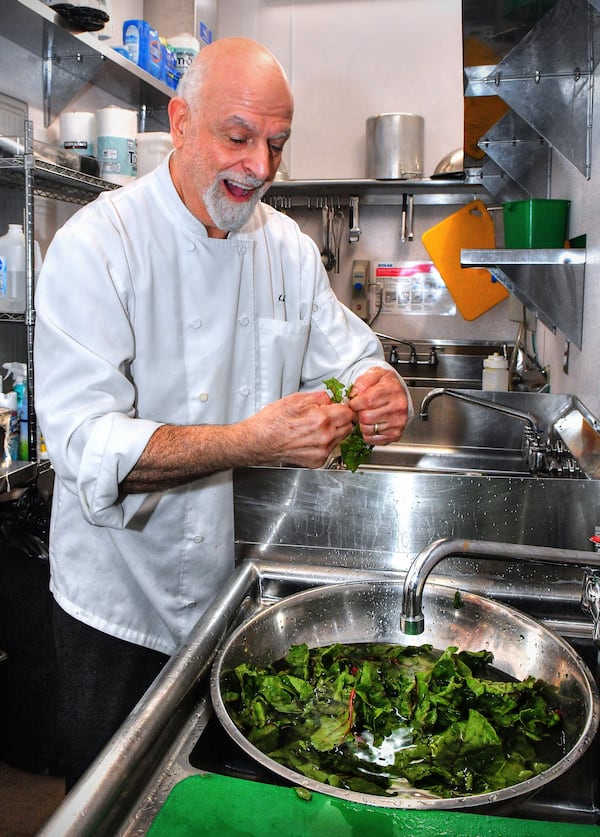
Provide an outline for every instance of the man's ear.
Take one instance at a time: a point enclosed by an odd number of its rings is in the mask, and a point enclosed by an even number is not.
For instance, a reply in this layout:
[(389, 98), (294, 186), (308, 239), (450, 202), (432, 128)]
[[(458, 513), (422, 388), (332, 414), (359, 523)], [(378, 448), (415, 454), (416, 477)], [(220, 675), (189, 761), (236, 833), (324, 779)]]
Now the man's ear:
[(174, 97), (169, 100), (168, 109), (171, 131), (171, 138), (176, 149), (182, 144), (189, 115), (189, 109), (186, 101), (180, 97)]

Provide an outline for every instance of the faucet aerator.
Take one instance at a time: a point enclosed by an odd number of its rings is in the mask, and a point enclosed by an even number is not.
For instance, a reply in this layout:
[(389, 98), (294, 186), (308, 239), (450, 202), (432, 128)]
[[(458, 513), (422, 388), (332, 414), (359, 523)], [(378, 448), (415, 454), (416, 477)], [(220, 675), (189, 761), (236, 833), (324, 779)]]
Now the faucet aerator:
[(412, 617), (406, 616), (401, 616), (400, 621), (400, 627), (402, 632), (407, 635), (412, 636), (420, 634), (424, 632), (424, 615)]

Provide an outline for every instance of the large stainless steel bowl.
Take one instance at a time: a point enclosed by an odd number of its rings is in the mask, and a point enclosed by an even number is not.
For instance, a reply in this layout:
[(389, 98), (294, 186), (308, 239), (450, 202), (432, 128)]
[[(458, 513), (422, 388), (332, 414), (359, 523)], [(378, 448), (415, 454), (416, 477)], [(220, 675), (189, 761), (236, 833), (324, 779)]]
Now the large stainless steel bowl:
[[(211, 694), (216, 713), (225, 730), (238, 745), (262, 765), (296, 785), (337, 797), (384, 807), (431, 809), (498, 808), (505, 801), (527, 796), (566, 771), (586, 750), (597, 732), (600, 708), (598, 689), (589, 670), (577, 653), (561, 638), (521, 612), (476, 595), (461, 592), (462, 607), (454, 607), (455, 589), (434, 584), (426, 587), (423, 601), (425, 632), (417, 637), (408, 637), (400, 631), (402, 583), (385, 581), (338, 584), (315, 588), (287, 597), (241, 625), (223, 645), (214, 663), (211, 675)], [(221, 686), (223, 676), (242, 662), (266, 663), (281, 659), (292, 644), (305, 643), (311, 648), (336, 643), (381, 642), (405, 644), (430, 643), (439, 650), (453, 644), (463, 650), (488, 650), (494, 654), (494, 667), (521, 680), (531, 675), (550, 681), (567, 700), (574, 717), (569, 718), (574, 732), (566, 745), (564, 757), (541, 774), (509, 788), (489, 793), (448, 799), (435, 797), (415, 789), (394, 797), (369, 795), (334, 788), (307, 778), (274, 761), (251, 744), (234, 724), (222, 699)]]

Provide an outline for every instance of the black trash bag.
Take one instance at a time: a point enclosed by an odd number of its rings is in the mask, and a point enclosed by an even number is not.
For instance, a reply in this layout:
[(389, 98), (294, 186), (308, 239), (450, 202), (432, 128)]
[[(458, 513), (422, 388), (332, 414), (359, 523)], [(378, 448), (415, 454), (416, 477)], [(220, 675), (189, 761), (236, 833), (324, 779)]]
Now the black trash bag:
[(12, 547), (17, 548), (28, 557), (48, 560), (48, 543), (50, 519), (50, 505), (42, 496), (36, 486), (32, 485), (26, 488), (18, 499), (0, 503), (0, 540)]
[(8, 655), (0, 664), (0, 760), (19, 769), (35, 773), (62, 775), (56, 724), (57, 669), (52, 630), (52, 599), (49, 589), (48, 539), (50, 508), (35, 486), (29, 486), (18, 499), (0, 503), (0, 648)]

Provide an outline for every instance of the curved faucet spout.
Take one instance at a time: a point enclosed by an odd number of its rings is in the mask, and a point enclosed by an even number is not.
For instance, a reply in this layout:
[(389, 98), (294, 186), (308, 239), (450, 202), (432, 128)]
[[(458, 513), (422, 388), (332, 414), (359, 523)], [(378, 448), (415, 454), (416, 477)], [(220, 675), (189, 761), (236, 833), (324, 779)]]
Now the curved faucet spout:
[(446, 396), (495, 411), (499, 412), (520, 420), (529, 425), (533, 433), (537, 434), (539, 430), (537, 418), (532, 414), (518, 410), (497, 402), (475, 397), (463, 391), (444, 388), (436, 388), (429, 391), (422, 400), (420, 411), (420, 417), (422, 421), (427, 421), (429, 417), (429, 405), (435, 399), (441, 396)]
[(505, 561), (523, 561), (534, 563), (600, 568), (600, 554), (575, 550), (498, 542), (461, 540), (457, 538), (448, 538), (435, 541), (420, 552), (413, 561), (405, 577), (404, 584), (400, 626), (403, 633), (410, 635), (421, 634), (424, 629), (424, 618), (422, 610), (422, 601), (424, 585), (434, 567), (445, 558), (458, 555), (480, 556)]
[(377, 337), (381, 340), (389, 340), (408, 346), (410, 349), (409, 364), (418, 364), (418, 358), (416, 349), (415, 345), (411, 341), (378, 332), (374, 332)]

